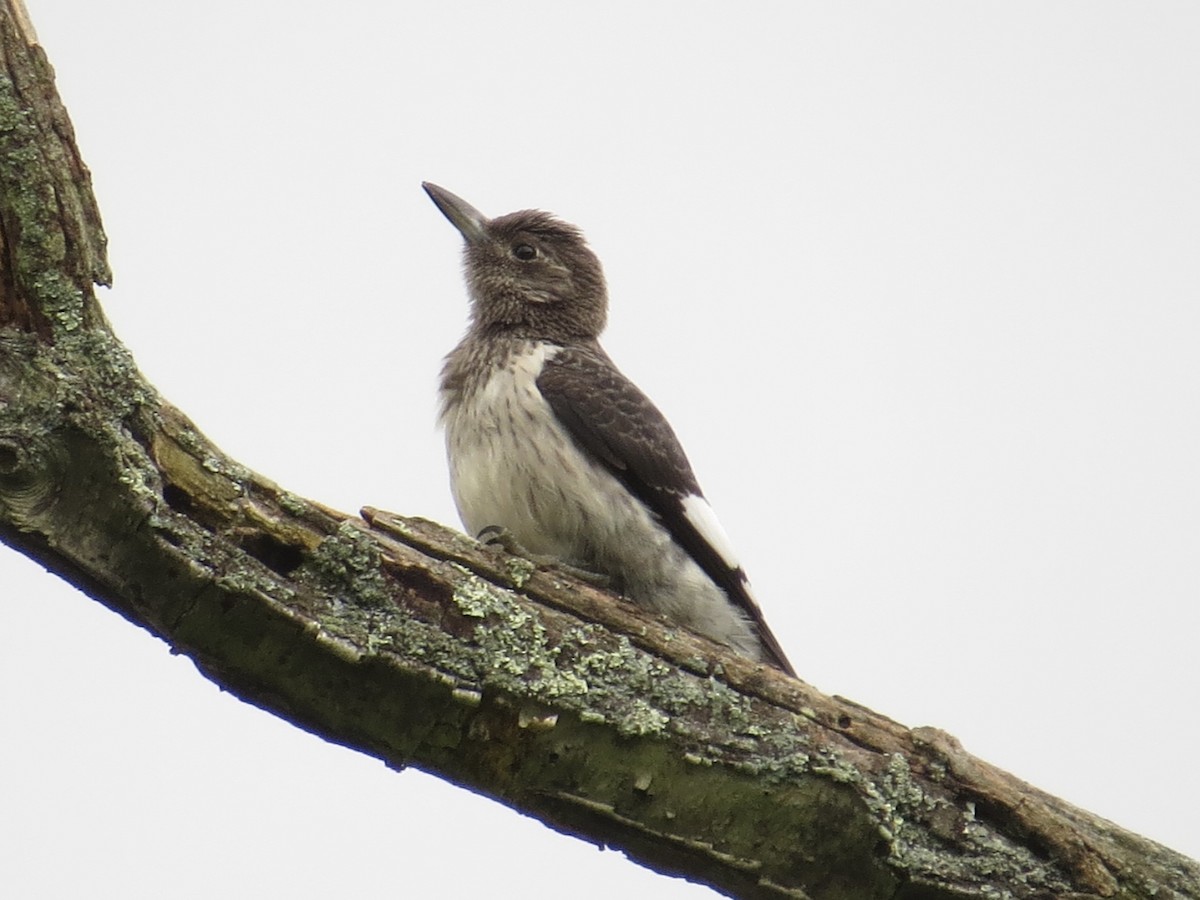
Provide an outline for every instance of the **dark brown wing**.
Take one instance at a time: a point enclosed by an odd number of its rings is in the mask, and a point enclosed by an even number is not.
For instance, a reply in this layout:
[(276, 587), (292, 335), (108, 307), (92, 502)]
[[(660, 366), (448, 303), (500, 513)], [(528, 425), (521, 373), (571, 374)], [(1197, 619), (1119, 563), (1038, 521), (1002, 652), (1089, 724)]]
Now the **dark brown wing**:
[(679, 545), (752, 621), (771, 662), (789, 674), (796, 675), (750, 592), (745, 571), (738, 565), (713, 519), (695, 515), (694, 497), (708, 507), (683, 449), (668, 422), (649, 398), (624, 376), (598, 346), (563, 348), (547, 360), (537, 381), (538, 388), (578, 446), (604, 464), (660, 521)]

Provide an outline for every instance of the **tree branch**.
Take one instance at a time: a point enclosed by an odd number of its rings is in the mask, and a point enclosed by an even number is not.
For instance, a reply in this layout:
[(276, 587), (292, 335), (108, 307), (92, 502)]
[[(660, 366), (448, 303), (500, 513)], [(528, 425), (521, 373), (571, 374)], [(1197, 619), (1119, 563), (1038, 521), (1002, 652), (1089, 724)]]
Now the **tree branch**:
[(889, 897), (1200, 896), (1200, 865), (1034, 789), (965, 753), (952, 737), (934, 729), (909, 730), (883, 716), (723, 651), (584, 584), (478, 544), (434, 523), (371, 510), (350, 517), (291, 494), (228, 458), (149, 385), (109, 328), (92, 288), (109, 280), (100, 217), (50, 70), (17, 1), (0, 2), (0, 231), (0, 537), (193, 660), (205, 675), (242, 698), (330, 740), (377, 756), (396, 768), (413, 765), (534, 815), (563, 832), (617, 847), (645, 865), (745, 897)]

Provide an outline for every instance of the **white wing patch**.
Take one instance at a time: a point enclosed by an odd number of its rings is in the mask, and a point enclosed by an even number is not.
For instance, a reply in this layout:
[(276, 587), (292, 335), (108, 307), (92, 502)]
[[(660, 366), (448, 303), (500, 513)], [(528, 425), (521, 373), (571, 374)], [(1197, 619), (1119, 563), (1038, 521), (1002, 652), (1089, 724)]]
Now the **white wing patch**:
[(738, 570), (740, 564), (727, 535), (709, 504), (702, 496), (691, 494), (682, 499), (682, 505), (685, 517), (707, 543), (713, 548), (730, 570)]

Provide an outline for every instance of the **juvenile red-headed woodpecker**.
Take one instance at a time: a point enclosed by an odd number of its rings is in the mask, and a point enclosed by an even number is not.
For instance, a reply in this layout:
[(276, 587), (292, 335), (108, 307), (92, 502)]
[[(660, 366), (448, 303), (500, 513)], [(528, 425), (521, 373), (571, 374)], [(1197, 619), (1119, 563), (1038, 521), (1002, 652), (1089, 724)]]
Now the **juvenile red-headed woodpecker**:
[(446, 359), (441, 381), (441, 421), (445, 430), (452, 489), (461, 518), (472, 535), (501, 528), (520, 548), (606, 577), (628, 599), (748, 656), (795, 674), (750, 591), (747, 578), (707, 501), (673, 429), (652, 402), (618, 370), (597, 341), (607, 317), (607, 293), (601, 265), (577, 228), (540, 211), (519, 211), (490, 220), (452, 192), (426, 182), (424, 190), (465, 239), (464, 264), (472, 317), (466, 335)]

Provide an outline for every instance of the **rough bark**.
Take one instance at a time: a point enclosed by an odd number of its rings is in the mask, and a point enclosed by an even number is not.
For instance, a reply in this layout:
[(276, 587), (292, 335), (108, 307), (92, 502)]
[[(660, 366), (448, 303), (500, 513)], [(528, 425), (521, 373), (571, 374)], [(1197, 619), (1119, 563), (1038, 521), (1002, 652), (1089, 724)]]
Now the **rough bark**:
[(434, 523), (370, 510), (350, 517), (293, 495), (225, 456), (142, 378), (97, 306), (92, 285), (109, 281), (100, 217), (49, 67), (16, 0), (2, 0), (0, 14), (4, 59), (0, 90), (0, 538), (191, 658), (205, 675), (244, 699), (330, 740), (377, 756), (396, 768), (412, 765), (501, 800), (570, 834), (619, 848), (646, 865), (743, 897), (1200, 897), (1200, 865), (1030, 787), (964, 752), (951, 736), (933, 729), (910, 730), (876, 713), (740, 659), (564, 575), (484, 547)]

